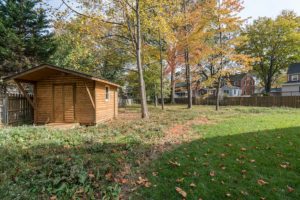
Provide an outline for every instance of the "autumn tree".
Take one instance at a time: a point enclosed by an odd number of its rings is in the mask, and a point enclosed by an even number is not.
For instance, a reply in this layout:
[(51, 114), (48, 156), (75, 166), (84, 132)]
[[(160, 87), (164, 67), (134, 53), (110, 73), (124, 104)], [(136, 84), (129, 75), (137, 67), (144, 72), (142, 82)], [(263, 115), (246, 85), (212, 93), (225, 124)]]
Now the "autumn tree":
[(188, 108), (192, 108), (192, 81), (193, 79), (192, 74), (192, 70), (207, 52), (206, 51), (206, 45), (205, 41), (208, 33), (206, 30), (209, 24), (210, 20), (211, 11), (213, 8), (213, 1), (195, 1), (183, 0), (182, 5), (179, 23), (178, 24), (178, 31), (177, 35), (178, 41), (178, 51), (180, 55), (181, 55), (179, 59), (185, 66), (185, 73), (187, 86), (188, 96)]
[[(125, 63), (133, 61), (126, 45), (121, 45), (119, 40), (116, 41), (116, 38), (112, 38), (104, 32), (97, 30), (100, 25), (98, 20), (87, 18), (83, 16), (78, 16), (75, 18), (67, 21), (64, 17), (60, 18), (57, 18), (54, 24), (55, 30), (55, 39), (59, 45), (55, 53), (51, 56), (50, 61), (52, 64), (66, 68), (70, 68), (84, 72), (96, 75), (102, 78), (119, 83), (122, 83)], [(101, 46), (98, 46), (99, 42), (101, 42)]]
[[(161, 8), (161, 4), (166, 1), (158, 1), (153, 2), (149, 0), (142, 1), (138, 0), (121, 0), (101, 1), (97, 2), (93, 1), (83, 1), (78, 1), (83, 8), (84, 13), (80, 13), (73, 8), (65, 1), (63, 1), (66, 6), (78, 15), (97, 20), (102, 23), (97, 30), (106, 30), (106, 35), (103, 37), (107, 36), (111, 38), (116, 38), (122, 42), (126, 41), (124, 45), (131, 47), (131, 52), (134, 57), (136, 61), (136, 69), (139, 76), (139, 89), (141, 104), (141, 110), (142, 118), (148, 118), (149, 116), (146, 98), (146, 92), (144, 76), (144, 69), (145, 63), (143, 63), (142, 49), (143, 37), (148, 25), (148, 13), (154, 9)], [(100, 40), (98, 46), (101, 46), (101, 42)]]
[(256, 20), (245, 28), (243, 35), (245, 38), (245, 42), (240, 51), (256, 59), (253, 63), (253, 68), (262, 82), (266, 93), (270, 92), (272, 85), (278, 78), (284, 69), (285, 70), (288, 66), (288, 65), (299, 60), (300, 46), (300, 34), (299, 30), (300, 26), (300, 19), (294, 12), (284, 11), (275, 19), (264, 17), (262, 17)]
[(246, 70), (249, 65), (249, 58), (246, 56), (237, 52), (236, 49), (240, 44), (240, 39), (239, 35), (243, 21), (238, 15), (243, 8), (240, 0), (219, 0), (215, 1), (213, 14), (210, 26), (209, 31), (211, 35), (210, 39), (206, 42), (210, 44), (210, 55), (205, 59), (200, 62), (199, 67), (202, 67), (204, 72), (206, 69), (206, 73), (204, 73), (208, 79), (206, 80), (209, 82), (216, 88), (216, 110), (219, 110), (220, 94), (219, 96), (222, 81), (223, 77), (227, 76), (231, 74), (239, 73)]

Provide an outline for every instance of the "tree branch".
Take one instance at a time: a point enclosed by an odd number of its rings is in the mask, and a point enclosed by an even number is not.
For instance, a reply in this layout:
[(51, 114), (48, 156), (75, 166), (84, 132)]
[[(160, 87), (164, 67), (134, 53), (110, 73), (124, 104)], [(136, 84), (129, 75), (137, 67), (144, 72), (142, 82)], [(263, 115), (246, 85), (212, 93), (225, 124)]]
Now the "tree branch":
[(81, 13), (74, 9), (68, 4), (64, 1), (66, 0), (62, 0), (63, 4), (67, 6), (68, 10), (69, 9), (78, 15), (88, 18), (97, 19), (103, 22), (104, 23), (112, 24), (117, 25), (123, 26), (124, 24), (122, 23), (109, 21), (101, 19), (102, 18), (95, 17)]

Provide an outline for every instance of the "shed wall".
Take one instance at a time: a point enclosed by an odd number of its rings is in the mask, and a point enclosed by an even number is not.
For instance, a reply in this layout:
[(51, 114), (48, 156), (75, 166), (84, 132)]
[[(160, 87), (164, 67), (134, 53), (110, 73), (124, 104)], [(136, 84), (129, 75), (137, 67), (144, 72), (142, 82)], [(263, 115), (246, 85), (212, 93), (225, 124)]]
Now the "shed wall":
[[(95, 93), (96, 114), (96, 123), (98, 123), (117, 117), (118, 113), (118, 94), (117, 87), (112, 86), (103, 84), (103, 83), (96, 82)], [(110, 87), (109, 88), (109, 98), (110, 99), (106, 100), (106, 86)]]
[(75, 84), (75, 97), (74, 101), (75, 107), (75, 122), (83, 124), (91, 124), (95, 123), (95, 114), (94, 109), (91, 102), (88, 94), (86, 90), (85, 82), (91, 92), (93, 99), (95, 99), (94, 92), (95, 82), (90, 80), (85, 79), (80, 77), (64, 73), (58, 73), (47, 78), (41, 81), (38, 81), (36, 85), (36, 96), (35, 94), (36, 99), (37, 109), (35, 113), (36, 115), (35, 119), (35, 123), (42, 124), (54, 122), (53, 115), (53, 84)]

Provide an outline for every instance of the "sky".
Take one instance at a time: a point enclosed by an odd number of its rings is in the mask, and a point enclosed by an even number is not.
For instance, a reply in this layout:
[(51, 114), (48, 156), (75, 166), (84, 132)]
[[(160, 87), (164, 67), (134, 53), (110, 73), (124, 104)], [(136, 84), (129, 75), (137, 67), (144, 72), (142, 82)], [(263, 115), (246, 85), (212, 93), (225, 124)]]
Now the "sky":
[[(286, 9), (290, 10), (294, 10), (299, 16), (300, 14), (300, 0), (244, 0), (244, 9), (241, 13), (242, 18), (246, 18), (251, 17), (252, 20), (256, 19), (260, 16), (265, 16), (274, 18), (275, 17), (279, 14), (280, 14), (282, 10)], [(57, 8), (61, 5), (61, 0), (47, 0), (48, 3)], [(68, 1), (72, 3), (72, 0)]]
[(300, 14), (300, 0), (244, 0), (244, 9), (241, 14), (242, 17), (245, 18), (251, 17), (252, 19), (256, 19), (261, 16), (265, 16), (274, 18), (275, 17), (281, 13), (281, 11), (286, 9), (295, 11), (299, 16)]

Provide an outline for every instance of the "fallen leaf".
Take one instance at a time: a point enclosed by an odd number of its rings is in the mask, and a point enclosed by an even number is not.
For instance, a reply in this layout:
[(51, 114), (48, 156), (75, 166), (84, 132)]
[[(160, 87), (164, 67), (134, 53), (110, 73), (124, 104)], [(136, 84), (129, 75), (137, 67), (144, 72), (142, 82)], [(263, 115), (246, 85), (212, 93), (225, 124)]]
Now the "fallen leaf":
[(262, 186), (263, 185), (265, 185), (269, 183), (263, 180), (264, 179), (260, 179), (256, 181), (258, 182), (257, 183)]
[(242, 151), (246, 151), (248, 149), (244, 148), (239, 149)]
[(289, 186), (287, 186), (287, 189), (289, 193), (295, 192), (294, 191), (295, 189)]
[(248, 192), (244, 191), (240, 191), (241, 193), (242, 194), (246, 196), (248, 195)]
[(182, 189), (178, 187), (175, 188), (178, 193), (183, 197), (186, 198), (187, 197), (187, 193)]
[(178, 183), (180, 183), (184, 181), (184, 178), (179, 178), (175, 181)]
[(191, 187), (196, 187), (196, 184), (195, 183), (191, 183), (190, 186)]
[(289, 167), (289, 162), (282, 162), (284, 163), (280, 164), (280, 167), (285, 169)]
[(211, 171), (210, 174), (210, 176), (214, 177), (216, 175), (215, 171)]
[(158, 172), (152, 172), (153, 177), (154, 176), (158, 176)]
[(227, 154), (223, 153), (221, 154), (220, 155), (221, 159), (222, 158), (226, 157), (226, 155)]
[(246, 170), (242, 170), (241, 172), (242, 174), (246, 174), (248, 172)]
[(249, 161), (252, 163), (254, 163), (257, 162), (253, 159)]
[(150, 187), (151, 185), (151, 183), (147, 180), (149, 179), (145, 178), (139, 177), (137, 181), (136, 182), (136, 183), (145, 187)]
[(281, 168), (287, 169), (285, 168), (289, 167), (285, 164), (280, 164)]
[(88, 174), (89, 178), (95, 178), (95, 176), (92, 172)]
[(230, 193), (226, 193), (227, 198), (228, 197), (231, 197), (231, 194)]
[(174, 166), (179, 167), (181, 166), (180, 163), (179, 163), (176, 161), (172, 162), (174, 161), (169, 161), (170, 164)]
[(57, 200), (57, 197), (56, 196), (52, 196), (51, 195), (50, 200)]
[(112, 178), (112, 173), (107, 173), (105, 176), (106, 180), (111, 180)]

